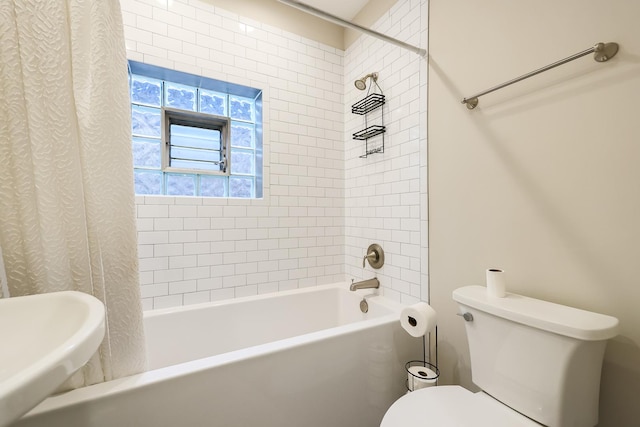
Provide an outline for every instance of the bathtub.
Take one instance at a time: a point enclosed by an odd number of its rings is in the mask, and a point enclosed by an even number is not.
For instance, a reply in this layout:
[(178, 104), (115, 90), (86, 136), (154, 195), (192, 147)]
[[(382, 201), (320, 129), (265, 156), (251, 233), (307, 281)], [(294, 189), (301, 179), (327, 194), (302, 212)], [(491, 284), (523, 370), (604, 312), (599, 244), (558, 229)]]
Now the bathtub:
[[(143, 373), (71, 391), (47, 399), (16, 423), (15, 427), (211, 426), (230, 427), (370, 427), (378, 426), (387, 408), (405, 392), (404, 362), (420, 357), (422, 340), (410, 337), (399, 325), (401, 305), (365, 290), (350, 292), (344, 283), (226, 301), (146, 312), (144, 318), (148, 355), (149, 370)], [(369, 312), (365, 314), (358, 308), (363, 295), (368, 295)]]

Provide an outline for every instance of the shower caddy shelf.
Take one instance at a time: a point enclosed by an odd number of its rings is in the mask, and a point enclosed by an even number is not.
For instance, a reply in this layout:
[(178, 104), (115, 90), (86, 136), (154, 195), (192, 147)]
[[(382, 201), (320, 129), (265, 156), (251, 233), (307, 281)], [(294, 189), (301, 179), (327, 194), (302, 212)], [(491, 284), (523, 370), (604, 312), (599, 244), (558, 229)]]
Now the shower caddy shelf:
[[(384, 111), (381, 107), (385, 104), (385, 96), (381, 93), (371, 93), (361, 100), (352, 105), (352, 113), (364, 116), (365, 120), (365, 128), (357, 132), (353, 133), (352, 139), (361, 141), (365, 141), (365, 153), (358, 157), (365, 158), (371, 154), (380, 153), (384, 153), (384, 134), (386, 131), (384, 124)], [(379, 108), (381, 109), (380, 125), (368, 125), (367, 114), (374, 111)], [(382, 134), (382, 139), (380, 145), (370, 147), (369, 139)]]

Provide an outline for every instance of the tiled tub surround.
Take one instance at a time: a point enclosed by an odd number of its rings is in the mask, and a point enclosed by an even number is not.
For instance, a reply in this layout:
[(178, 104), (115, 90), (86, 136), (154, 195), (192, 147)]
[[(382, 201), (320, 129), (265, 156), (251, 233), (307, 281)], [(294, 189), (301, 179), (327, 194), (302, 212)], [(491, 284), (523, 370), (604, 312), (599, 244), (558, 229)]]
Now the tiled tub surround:
[[(264, 156), (264, 200), (248, 200), (181, 197), (137, 197), (142, 295), (145, 310), (259, 294), (378, 275), (385, 296), (408, 303), (427, 298), (426, 109), (426, 75), (424, 58), (364, 35), (345, 52), (239, 16), (199, 0), (122, 0), (128, 55), (133, 60), (257, 88), (263, 90)], [(387, 127), (385, 152), (361, 160), (362, 142), (352, 141), (351, 134), (361, 128), (361, 117), (350, 114), (350, 105), (366, 93), (355, 90), (353, 80), (373, 71), (381, 73), (379, 81), (387, 97), (385, 119)], [(425, 0), (398, 1), (372, 28), (417, 45), (426, 46), (427, 4)], [(380, 271), (360, 268), (366, 247), (380, 242), (388, 258)]]
[[(405, 361), (418, 358), (421, 353), (421, 341), (402, 330), (399, 323), (400, 305), (381, 296), (368, 297), (369, 313), (360, 313), (359, 302), (366, 291), (350, 292), (346, 283), (299, 290), (272, 295), (248, 297), (222, 303), (209, 303), (145, 313), (145, 328), (151, 371), (125, 378), (76, 390), (47, 399), (14, 427), (51, 427), (81, 425), (86, 427), (196, 425), (291, 427), (304, 425), (308, 427), (378, 425), (388, 407), (405, 392)], [(223, 323), (226, 328), (214, 328)]]
[(153, 309), (259, 294), (344, 280), (344, 239), (343, 80), (342, 51), (239, 16), (199, 0), (150, 1), (144, 0), (122, 0), (128, 56), (132, 60), (261, 89), (263, 93), (264, 198), (259, 200), (141, 196), (137, 197), (141, 283), (144, 309)]
[[(345, 103), (344, 109), (345, 123), (345, 272), (357, 280), (369, 278), (376, 274), (385, 288), (385, 296), (409, 303), (428, 299), (427, 146), (426, 124), (427, 92), (426, 59), (412, 52), (367, 36), (361, 36), (346, 52), (344, 57)], [(365, 96), (368, 92), (355, 89), (354, 81), (371, 72), (379, 72), (378, 82), (385, 94), (384, 121), (386, 127), (384, 153), (370, 155), (366, 158), (360, 158), (364, 151), (364, 142), (351, 140), (352, 134), (363, 128), (363, 117), (351, 113), (351, 105)], [(427, 47), (428, 4), (426, 0), (398, 1), (371, 29), (421, 47)], [(364, 248), (374, 242), (379, 243), (385, 251), (385, 265), (376, 272), (369, 267), (361, 268)], [(375, 120), (369, 119), (369, 124), (378, 124)], [(371, 141), (375, 145), (376, 136)]]
[(342, 208), (314, 206), (286, 206), (278, 207), (260, 206), (264, 201), (229, 200), (209, 198), (162, 197), (138, 196), (137, 201), (140, 268), (143, 303), (147, 309), (205, 302), (294, 289), (342, 280)]
[(261, 89), (263, 93), (264, 198), (260, 200), (137, 196), (140, 268), (143, 303), (145, 310), (245, 296), (329, 283), (344, 279), (344, 199), (342, 51), (241, 17), (199, 0), (146, 1), (142, 0), (122, 0), (128, 56), (132, 60)]

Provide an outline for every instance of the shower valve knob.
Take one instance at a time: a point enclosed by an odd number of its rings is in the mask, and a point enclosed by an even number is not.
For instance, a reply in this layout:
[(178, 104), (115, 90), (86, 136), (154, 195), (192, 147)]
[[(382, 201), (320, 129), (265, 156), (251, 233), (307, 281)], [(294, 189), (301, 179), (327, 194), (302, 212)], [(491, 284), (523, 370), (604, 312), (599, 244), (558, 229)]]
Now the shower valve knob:
[(379, 244), (373, 244), (368, 247), (366, 253), (368, 254), (364, 256), (363, 261), (363, 268), (365, 267), (365, 263), (368, 261), (371, 267), (375, 269), (381, 268), (384, 264), (384, 252)]

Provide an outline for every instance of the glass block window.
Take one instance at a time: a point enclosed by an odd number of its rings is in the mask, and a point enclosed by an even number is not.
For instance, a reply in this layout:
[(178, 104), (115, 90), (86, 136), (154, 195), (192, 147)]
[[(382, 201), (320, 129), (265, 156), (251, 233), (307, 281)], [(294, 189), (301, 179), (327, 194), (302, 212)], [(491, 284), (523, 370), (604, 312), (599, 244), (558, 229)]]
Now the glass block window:
[(130, 61), (130, 75), (133, 161), (136, 194), (145, 195), (198, 196), (207, 197), (262, 198), (262, 106), (260, 90), (147, 65)]

